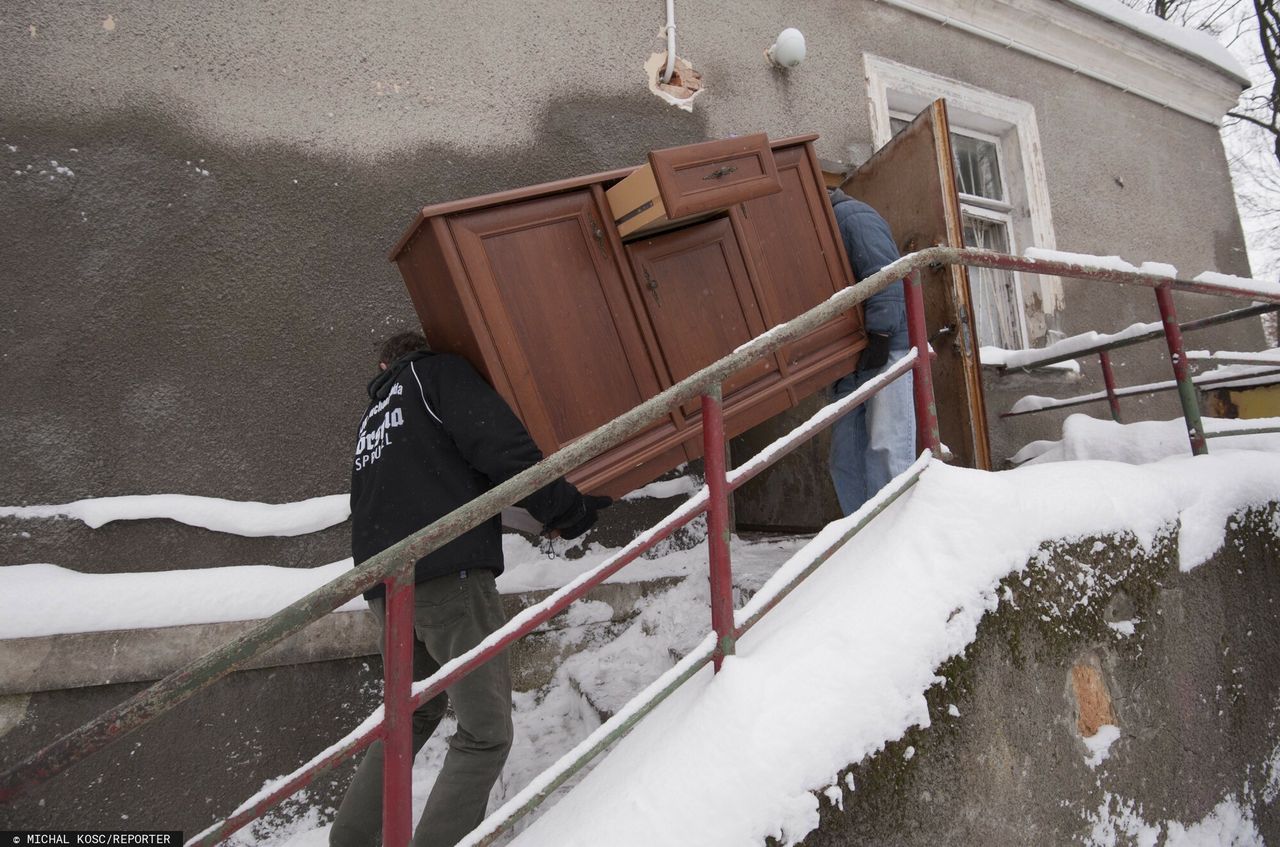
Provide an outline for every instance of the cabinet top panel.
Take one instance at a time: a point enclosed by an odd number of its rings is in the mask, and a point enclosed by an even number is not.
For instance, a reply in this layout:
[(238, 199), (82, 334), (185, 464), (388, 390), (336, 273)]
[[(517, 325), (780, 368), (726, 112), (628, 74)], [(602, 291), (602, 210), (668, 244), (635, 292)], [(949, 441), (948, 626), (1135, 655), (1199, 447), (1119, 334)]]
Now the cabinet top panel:
[[(638, 165), (609, 171), (508, 190), (475, 197), (449, 201), (424, 207), (418, 214), (388, 254), (389, 261), (395, 261), (406, 245), (423, 223), (433, 217), (558, 193), (600, 183), (611, 183), (623, 179), (637, 169)], [(812, 142), (818, 138), (818, 134), (812, 133), (770, 141), (770, 147), (776, 149)]]

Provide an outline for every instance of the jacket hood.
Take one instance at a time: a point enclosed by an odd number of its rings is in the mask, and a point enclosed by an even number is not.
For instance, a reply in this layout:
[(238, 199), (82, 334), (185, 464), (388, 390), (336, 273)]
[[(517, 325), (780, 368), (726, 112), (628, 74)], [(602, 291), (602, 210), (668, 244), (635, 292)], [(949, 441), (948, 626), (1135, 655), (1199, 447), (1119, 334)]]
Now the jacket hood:
[(414, 351), (398, 358), (388, 366), (386, 370), (380, 372), (367, 386), (367, 391), (371, 400), (384, 400), (402, 370), (414, 361), (433, 355), (430, 351)]
[(854, 199), (838, 188), (829, 189), (830, 201), (833, 207), (843, 202), (849, 201)]

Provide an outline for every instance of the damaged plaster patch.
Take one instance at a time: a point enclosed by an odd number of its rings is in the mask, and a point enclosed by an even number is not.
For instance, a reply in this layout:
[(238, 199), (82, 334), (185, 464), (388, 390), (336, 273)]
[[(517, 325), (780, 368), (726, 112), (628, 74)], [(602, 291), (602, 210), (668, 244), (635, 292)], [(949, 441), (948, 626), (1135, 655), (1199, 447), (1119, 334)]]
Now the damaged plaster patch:
[(1077, 728), (1082, 737), (1094, 736), (1103, 725), (1113, 725), (1117, 724), (1111, 705), (1111, 699), (1108, 688), (1103, 678), (1099, 661), (1096, 656), (1089, 655), (1074, 665), (1071, 672), (1071, 680), (1077, 703), (1078, 715)]
[(688, 61), (677, 56), (670, 83), (661, 83), (661, 75), (665, 68), (667, 57), (666, 50), (651, 55), (644, 65), (650, 91), (668, 103), (691, 113), (694, 99), (703, 89), (702, 75), (694, 69)]
[(1097, 656), (1089, 655), (1077, 662), (1071, 670), (1071, 682), (1077, 705), (1077, 728), (1088, 752), (1085, 762), (1093, 770), (1108, 757), (1112, 744), (1121, 736), (1111, 703), (1111, 697), (1101, 670), (1101, 664)]

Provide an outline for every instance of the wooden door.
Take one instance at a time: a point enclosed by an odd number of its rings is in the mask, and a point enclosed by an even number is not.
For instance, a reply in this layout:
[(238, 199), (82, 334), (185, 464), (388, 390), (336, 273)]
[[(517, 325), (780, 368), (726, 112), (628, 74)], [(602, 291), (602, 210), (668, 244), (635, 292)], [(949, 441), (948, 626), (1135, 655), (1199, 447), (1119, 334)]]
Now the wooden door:
[[(673, 384), (726, 355), (766, 330), (732, 224), (725, 216), (628, 243), (626, 247), (634, 275), (669, 374)], [(764, 384), (766, 376), (777, 377), (777, 362), (772, 356), (757, 361), (727, 379), (722, 387), (727, 409)], [(696, 416), (697, 401), (684, 404), (685, 416)]]
[[(451, 216), (448, 223), (492, 344), (497, 348), (505, 375), (511, 394), (507, 398), (544, 453), (550, 453), (657, 394), (660, 388), (657, 370), (642, 339), (638, 321), (625, 292), (616, 254), (601, 227), (602, 217), (590, 190), (582, 190)], [(633, 455), (675, 431), (670, 418), (624, 446)]]
[[(956, 189), (945, 102), (938, 99), (843, 183), (842, 190), (874, 207), (889, 224), (903, 254), (934, 245), (963, 246), (960, 207)], [(977, 344), (967, 271), (962, 265), (923, 270), (927, 333), (938, 356), (933, 365), (934, 385), (942, 441), (952, 450), (959, 465), (990, 470), (990, 453)]]

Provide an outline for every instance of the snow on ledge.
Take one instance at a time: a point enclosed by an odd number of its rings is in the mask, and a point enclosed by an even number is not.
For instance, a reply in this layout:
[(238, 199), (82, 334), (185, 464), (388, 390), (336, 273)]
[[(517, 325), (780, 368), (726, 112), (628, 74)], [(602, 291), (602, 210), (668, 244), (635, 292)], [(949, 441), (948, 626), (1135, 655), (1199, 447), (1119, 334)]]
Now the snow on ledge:
[(1235, 56), (1215, 38), (1207, 33), (1186, 28), (1141, 11), (1131, 8), (1116, 0), (1064, 0), (1069, 4), (1096, 14), (1157, 41), (1167, 44), (1183, 52), (1196, 56), (1245, 82), (1249, 81), (1248, 73)]
[[(144, 573), (84, 574), (49, 563), (0, 566), (0, 638), (26, 638), (65, 634), (229, 622), (265, 618), (347, 572), (353, 565), (350, 558), (318, 567), (239, 566)], [(340, 607), (337, 611), (354, 611), (368, 607), (359, 596)], [(39, 598), (57, 598), (55, 603)]]
[(0, 517), (14, 517), (22, 519), (61, 517), (79, 519), (94, 530), (115, 520), (167, 519), (210, 530), (249, 537), (304, 535), (344, 522), (349, 516), (349, 494), (321, 496), (293, 503), (273, 504), (177, 494), (151, 495), (130, 495), (85, 499), (58, 505), (0, 506)]
[(620, 500), (629, 502), (645, 499), (663, 499), (683, 495), (691, 495), (700, 489), (702, 484), (691, 476), (685, 475), (673, 479), (656, 481), (623, 495)]

